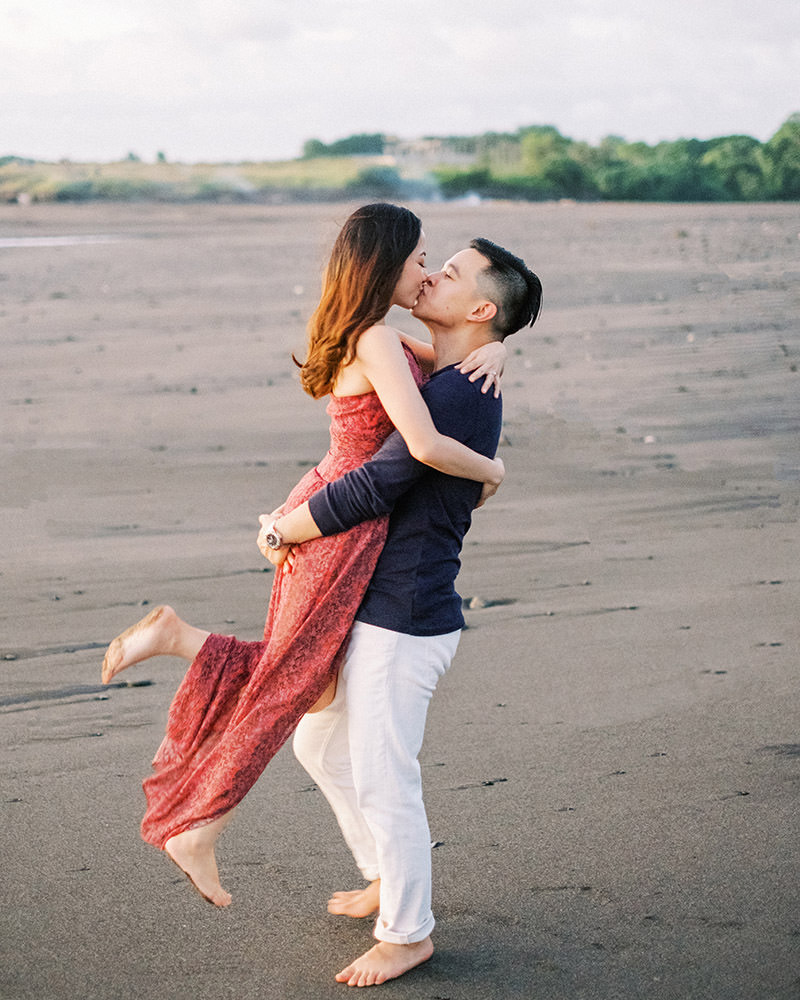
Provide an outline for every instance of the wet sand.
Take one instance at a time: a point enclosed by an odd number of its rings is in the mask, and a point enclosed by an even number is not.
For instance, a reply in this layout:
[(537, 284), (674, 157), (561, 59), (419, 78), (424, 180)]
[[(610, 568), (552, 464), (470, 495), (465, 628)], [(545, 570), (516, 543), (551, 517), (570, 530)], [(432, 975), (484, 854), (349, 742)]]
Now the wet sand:
[[(460, 591), (472, 605), (457, 659), (433, 701), (422, 760), (434, 849), (436, 954), (430, 963), (382, 990), (400, 998), (468, 998), (790, 1000), (800, 991), (798, 643), (800, 468), (800, 234), (796, 206), (420, 205), (433, 262), (486, 234), (522, 254), (543, 278), (546, 308), (539, 326), (515, 337), (504, 388), (506, 484), (476, 520), (465, 545)], [(6, 897), (0, 933), (0, 996), (10, 998), (320, 998), (344, 994), (332, 975), (369, 945), (369, 923), (326, 915), (328, 892), (360, 884), (328, 809), (286, 747), (272, 763), (220, 842), (220, 869), (235, 904), (223, 913), (202, 902), (165, 858), (139, 841), (141, 782), (162, 734), (168, 703), (183, 671), (177, 660), (150, 661), (107, 689), (99, 685), (103, 649), (113, 636), (164, 600), (198, 626), (258, 638), (271, 580), (254, 545), (258, 513), (271, 509), (326, 448), (326, 415), (299, 387), (289, 353), (300, 352), (324, 257), (347, 206), (0, 206), (0, 439), (2, 837)]]

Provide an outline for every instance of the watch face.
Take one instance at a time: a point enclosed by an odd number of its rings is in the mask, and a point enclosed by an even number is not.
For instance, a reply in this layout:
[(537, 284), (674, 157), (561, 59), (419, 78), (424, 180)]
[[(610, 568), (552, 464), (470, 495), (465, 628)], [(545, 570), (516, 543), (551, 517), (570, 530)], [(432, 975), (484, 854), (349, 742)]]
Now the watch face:
[(282, 548), (282, 539), (274, 532), (270, 532), (265, 536), (265, 540), (268, 547), (274, 549)]

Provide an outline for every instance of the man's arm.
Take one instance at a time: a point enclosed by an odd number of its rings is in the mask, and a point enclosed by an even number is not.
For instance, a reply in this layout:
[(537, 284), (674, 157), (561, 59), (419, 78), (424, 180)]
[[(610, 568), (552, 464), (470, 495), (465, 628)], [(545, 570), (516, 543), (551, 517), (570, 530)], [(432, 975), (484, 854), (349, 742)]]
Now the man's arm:
[[(400, 433), (394, 431), (371, 460), (324, 487), (308, 501), (290, 512), (277, 518), (275, 527), (287, 545), (299, 544), (310, 539), (345, 531), (357, 524), (383, 515), (391, 511), (397, 499), (417, 481), (427, 468), (411, 456)], [(262, 516), (262, 524), (270, 518)]]
[[(396, 501), (424, 475), (432, 470), (412, 457), (401, 435), (394, 431), (371, 460), (326, 486), (311, 497), (309, 501), (287, 514), (277, 517), (263, 514), (260, 520), (264, 527), (274, 520), (277, 529), (287, 546), (295, 545), (312, 539), (345, 531), (357, 524), (378, 517), (391, 511)], [(423, 394), (438, 430), (461, 441), (469, 440), (477, 418), (478, 409), (485, 404), (465, 376), (452, 372), (446, 376), (432, 379), (423, 389)], [(259, 536), (259, 548), (269, 557), (268, 553)]]

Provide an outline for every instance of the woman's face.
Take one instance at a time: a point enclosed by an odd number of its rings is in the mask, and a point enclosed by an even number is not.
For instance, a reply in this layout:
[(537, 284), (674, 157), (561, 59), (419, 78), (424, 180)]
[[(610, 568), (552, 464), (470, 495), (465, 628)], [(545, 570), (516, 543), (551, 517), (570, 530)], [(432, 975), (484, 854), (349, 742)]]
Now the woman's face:
[(391, 304), (410, 310), (416, 302), (427, 274), (425, 266), (426, 256), (426, 241), (424, 232), (421, 232), (419, 241), (415, 249), (406, 261), (393, 294)]

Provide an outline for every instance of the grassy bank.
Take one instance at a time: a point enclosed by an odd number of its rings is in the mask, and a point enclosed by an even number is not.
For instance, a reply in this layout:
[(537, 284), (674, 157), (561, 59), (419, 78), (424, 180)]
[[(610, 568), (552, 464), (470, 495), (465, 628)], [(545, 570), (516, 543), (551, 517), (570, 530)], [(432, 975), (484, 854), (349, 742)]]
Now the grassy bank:
[(367, 158), (329, 157), (281, 162), (217, 164), (146, 163), (134, 160), (107, 163), (39, 162), (10, 158), (0, 165), (0, 203), (104, 200), (123, 201), (219, 201), (318, 200), (360, 194), (370, 176), (380, 177), (385, 166), (381, 157)]

